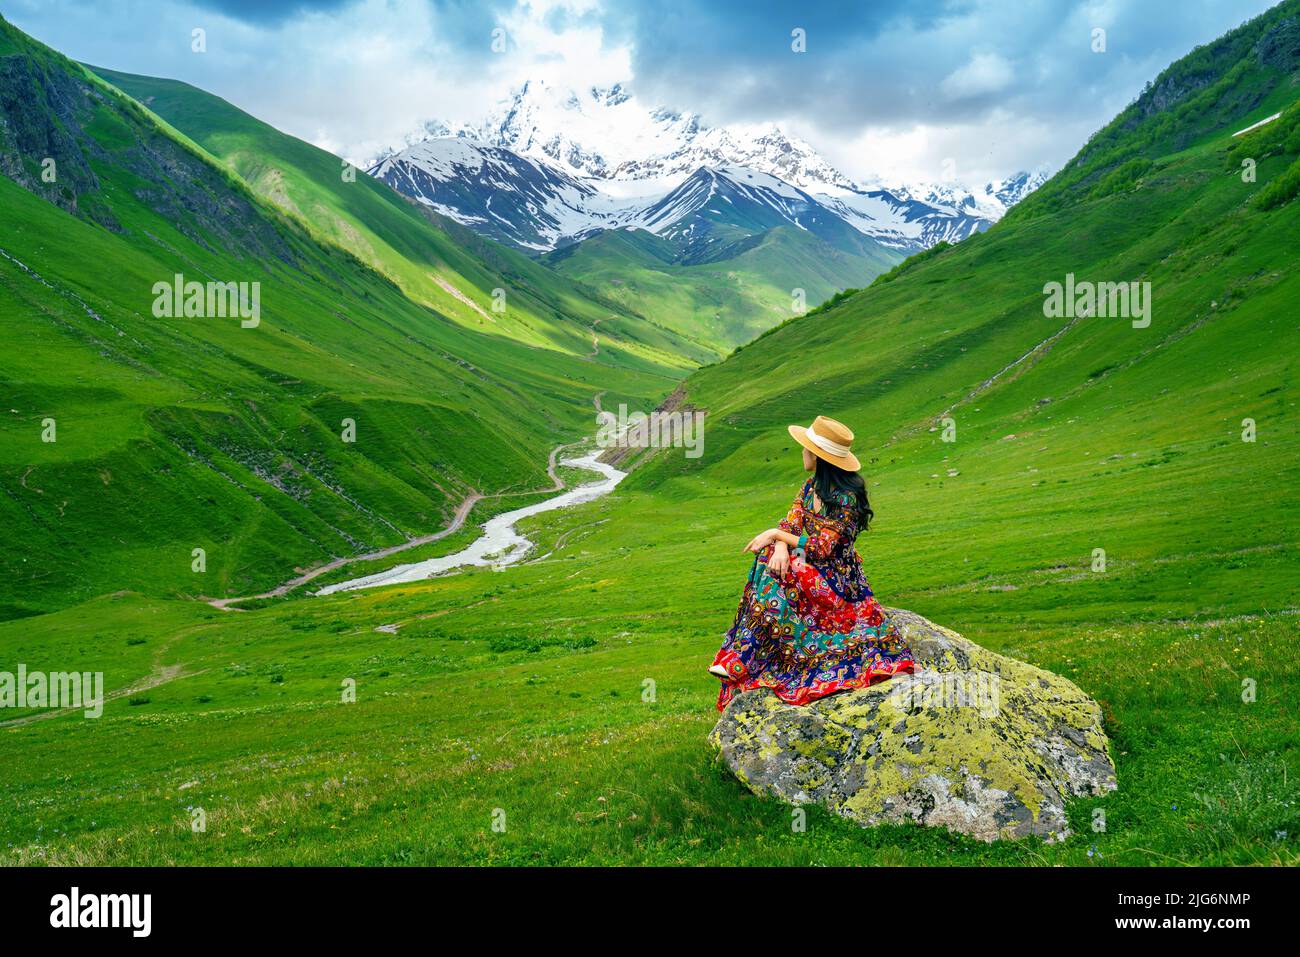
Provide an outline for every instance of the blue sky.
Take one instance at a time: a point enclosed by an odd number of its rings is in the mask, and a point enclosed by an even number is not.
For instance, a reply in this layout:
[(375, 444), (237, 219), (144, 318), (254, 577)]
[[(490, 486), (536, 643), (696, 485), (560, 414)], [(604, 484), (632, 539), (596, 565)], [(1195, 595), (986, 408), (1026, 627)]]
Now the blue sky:
[[(851, 176), (936, 181), (950, 170), (969, 186), (1028, 167), (1059, 166), (1168, 63), (1269, 7), (1268, 0), (863, 0), (855, 2), (708, 2), (697, 0), (283, 0), (0, 0), (0, 11), (20, 28), (77, 59), (116, 69), (182, 79), (216, 93), (276, 126), (355, 160), (365, 159), (429, 119), (472, 121), (523, 80), (538, 77), (579, 86), (625, 83), (644, 101), (699, 113), (711, 124), (772, 122), (805, 139)], [(195, 28), (206, 31), (206, 52), (191, 50)], [(804, 30), (806, 52), (792, 51), (792, 30)], [(1092, 50), (1096, 29), (1105, 30), (1105, 53)]]

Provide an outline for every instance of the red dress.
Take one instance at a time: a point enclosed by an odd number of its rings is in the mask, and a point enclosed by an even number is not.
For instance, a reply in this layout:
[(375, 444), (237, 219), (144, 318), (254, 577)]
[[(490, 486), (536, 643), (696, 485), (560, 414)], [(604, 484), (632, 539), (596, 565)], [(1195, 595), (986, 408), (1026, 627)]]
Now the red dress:
[(800, 705), (838, 691), (865, 686), (913, 669), (912, 652), (871, 592), (854, 545), (858, 531), (855, 499), (847, 492), (818, 510), (814, 506), (812, 479), (807, 480), (779, 528), (800, 538), (800, 546), (793, 549), (790, 569), (782, 580), (768, 571), (772, 545), (757, 554), (733, 624), (713, 662), (726, 670), (717, 704), (721, 711), (737, 693), (767, 687), (788, 703)]

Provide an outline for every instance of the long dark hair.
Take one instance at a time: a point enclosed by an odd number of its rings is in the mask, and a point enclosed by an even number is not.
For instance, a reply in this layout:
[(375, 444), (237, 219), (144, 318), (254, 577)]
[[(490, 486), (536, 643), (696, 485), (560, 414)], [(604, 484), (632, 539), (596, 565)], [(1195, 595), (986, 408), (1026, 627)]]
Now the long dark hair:
[(846, 470), (834, 465), (816, 456), (816, 466), (813, 479), (814, 489), (818, 498), (825, 506), (836, 501), (841, 494), (849, 492), (855, 499), (857, 523), (861, 531), (866, 531), (874, 514), (869, 504), (865, 481), (859, 472)]

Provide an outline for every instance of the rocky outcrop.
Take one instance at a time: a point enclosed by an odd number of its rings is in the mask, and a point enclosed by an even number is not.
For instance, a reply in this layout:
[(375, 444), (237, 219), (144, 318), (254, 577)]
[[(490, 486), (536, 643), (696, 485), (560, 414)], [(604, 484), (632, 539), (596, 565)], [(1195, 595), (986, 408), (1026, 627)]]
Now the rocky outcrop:
[(986, 841), (1036, 836), (1052, 842), (1069, 834), (1064, 805), (1072, 798), (1101, 795), (1117, 786), (1099, 706), (1068, 679), (985, 649), (913, 613), (897, 610), (890, 612), (910, 640), (918, 670), (866, 689), (833, 695), (802, 707), (787, 705), (767, 689), (740, 694), (729, 705), (709, 737), (725, 764), (754, 792), (798, 804), (815, 803), (863, 825), (908, 821), (945, 828)]

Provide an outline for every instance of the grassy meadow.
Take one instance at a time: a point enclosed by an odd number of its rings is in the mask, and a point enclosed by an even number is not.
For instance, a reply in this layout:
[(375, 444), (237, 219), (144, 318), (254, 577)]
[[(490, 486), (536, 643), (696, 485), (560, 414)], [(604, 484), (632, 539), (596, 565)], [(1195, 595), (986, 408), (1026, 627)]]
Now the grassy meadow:
[[(1075, 835), (1060, 846), (1027, 841), (992, 846), (937, 830), (908, 827), (864, 829), (812, 809), (807, 832), (792, 832), (788, 807), (751, 797), (712, 757), (703, 739), (715, 719), (716, 682), (703, 670), (730, 618), (745, 565), (736, 528), (758, 527), (765, 515), (714, 500), (692, 523), (665, 523), (665, 502), (638, 494), (550, 515), (536, 536), (546, 560), (501, 572), (482, 571), (337, 597), (288, 601), (244, 614), (125, 593), (0, 629), (7, 655), (31, 663), (68, 656), (70, 634), (84, 668), (102, 668), (122, 694), (95, 722), (67, 715), (0, 730), (2, 746), (40, 760), (14, 761), (5, 788), (9, 863), (600, 864), (1041, 864), (1106, 865), (1295, 863), (1297, 666), (1294, 617), (1252, 613), (1140, 619), (1137, 610), (1164, 572), (1160, 562), (1126, 561), (1105, 574), (1107, 598), (1134, 620), (1122, 620), (1078, 596), (1100, 586), (1075, 570), (1049, 569), (1004, 576), (992, 589), (985, 578), (954, 569), (942, 584), (925, 585), (923, 568), (944, 562), (934, 550), (883, 560), (901, 536), (883, 530), (865, 549), (881, 595), (961, 629), (984, 644), (1068, 676), (1102, 701), (1119, 775), (1120, 791), (1070, 808)], [(1202, 555), (1177, 570), (1193, 576), (1214, 561)], [(1106, 833), (1090, 830), (1095, 806), (1106, 811)], [(1258, 700), (1243, 703), (1241, 681), (1256, 680)], [(343, 681), (355, 680), (356, 703), (342, 703)], [(191, 830), (194, 808), (206, 813), (206, 831)], [(1293, 553), (1259, 566), (1278, 573)], [(176, 674), (154, 688), (141, 678)]]

